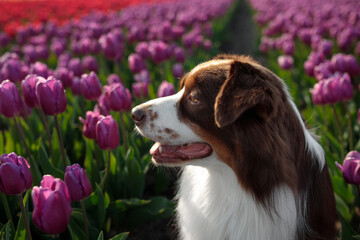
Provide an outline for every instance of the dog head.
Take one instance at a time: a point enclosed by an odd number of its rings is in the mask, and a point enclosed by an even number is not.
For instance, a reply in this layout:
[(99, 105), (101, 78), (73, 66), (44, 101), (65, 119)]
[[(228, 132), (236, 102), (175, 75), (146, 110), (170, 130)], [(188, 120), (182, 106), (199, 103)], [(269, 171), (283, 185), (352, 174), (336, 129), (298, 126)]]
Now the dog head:
[(258, 197), (269, 194), (273, 186), (284, 183), (295, 190), (298, 183), (296, 177), (300, 164), (311, 165), (312, 156), (318, 159), (320, 166), (324, 161), (321, 148), (307, 131), (298, 112), (287, 91), (285, 84), (273, 73), (259, 64), (249, 57), (230, 55), (221, 55), (209, 61), (200, 64), (184, 76), (181, 81), (181, 89), (177, 94), (167, 97), (155, 99), (138, 106), (131, 111), (138, 131), (146, 137), (156, 142), (150, 151), (154, 163), (173, 166), (193, 164), (206, 167), (209, 161), (215, 159), (223, 162), (233, 169), (239, 181), (246, 189), (250, 189)]

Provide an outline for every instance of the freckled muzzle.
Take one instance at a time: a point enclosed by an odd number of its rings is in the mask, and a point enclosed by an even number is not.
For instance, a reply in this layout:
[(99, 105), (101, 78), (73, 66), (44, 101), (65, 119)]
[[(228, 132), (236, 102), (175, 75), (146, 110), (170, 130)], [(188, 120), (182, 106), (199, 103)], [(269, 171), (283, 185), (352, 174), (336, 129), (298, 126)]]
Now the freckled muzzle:
[[(153, 161), (157, 164), (179, 164), (186, 161), (204, 158), (211, 155), (213, 151), (212, 147), (208, 144), (203, 142), (195, 142), (187, 143), (191, 139), (184, 139), (185, 144), (178, 144), (178, 142), (174, 142), (174, 140), (179, 140), (180, 136), (176, 131), (169, 128), (163, 127), (160, 130), (155, 121), (159, 118), (158, 113), (150, 108), (145, 108), (141, 105), (132, 109), (132, 117), (136, 125), (143, 135), (148, 138), (156, 142), (150, 150), (150, 153), (153, 157)], [(151, 132), (146, 131), (146, 129), (150, 130)], [(159, 141), (163, 143), (157, 142)]]

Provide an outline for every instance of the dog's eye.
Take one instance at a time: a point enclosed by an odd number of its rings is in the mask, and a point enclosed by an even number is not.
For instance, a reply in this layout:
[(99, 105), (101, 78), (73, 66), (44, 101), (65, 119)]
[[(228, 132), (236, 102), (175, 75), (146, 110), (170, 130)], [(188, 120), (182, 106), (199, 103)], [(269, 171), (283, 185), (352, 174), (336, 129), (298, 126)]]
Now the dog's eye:
[(192, 101), (191, 102), (196, 104), (200, 102), (199, 101), (197, 97), (193, 94), (190, 94), (188, 98), (188, 100)]

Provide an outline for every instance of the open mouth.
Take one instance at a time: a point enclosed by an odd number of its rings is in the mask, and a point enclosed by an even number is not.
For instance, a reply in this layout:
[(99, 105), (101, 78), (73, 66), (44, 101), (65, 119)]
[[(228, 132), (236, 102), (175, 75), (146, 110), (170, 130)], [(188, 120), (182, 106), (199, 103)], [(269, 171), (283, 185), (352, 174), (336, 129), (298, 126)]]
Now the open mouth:
[(156, 142), (149, 151), (155, 161), (160, 164), (174, 164), (189, 160), (198, 159), (204, 158), (210, 155), (213, 151), (210, 145), (206, 143), (200, 143), (200, 142), (188, 144), (178, 145), (167, 145)]

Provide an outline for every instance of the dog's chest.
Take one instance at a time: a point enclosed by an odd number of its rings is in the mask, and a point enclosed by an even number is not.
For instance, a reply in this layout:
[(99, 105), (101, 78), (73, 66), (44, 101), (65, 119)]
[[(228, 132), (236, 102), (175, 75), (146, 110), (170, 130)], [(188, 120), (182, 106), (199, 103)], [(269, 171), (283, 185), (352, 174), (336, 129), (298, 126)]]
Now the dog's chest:
[[(231, 169), (226, 166), (220, 170), (217, 166), (216, 170), (194, 166), (188, 166), (184, 168), (180, 181), (178, 196), (177, 218), (180, 230), (181, 239), (190, 240), (194, 239), (198, 240), (207, 239), (219, 240), (252, 239), (292, 239), (295, 233), (296, 217), (296, 212), (287, 213), (282, 210), (279, 213), (279, 217), (271, 218), (261, 206), (256, 203), (251, 195), (243, 191)], [(293, 209), (292, 201), (282, 203), (283, 207)], [(274, 220), (278, 222), (274, 227)], [(287, 195), (283, 198), (289, 199)], [(280, 216), (282, 220), (278, 219)]]

